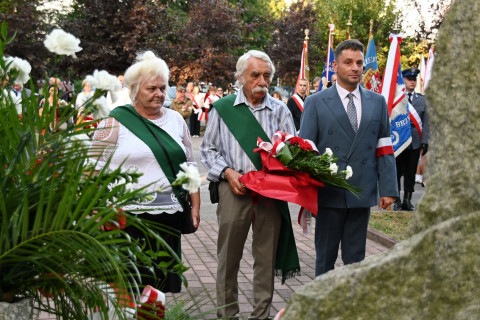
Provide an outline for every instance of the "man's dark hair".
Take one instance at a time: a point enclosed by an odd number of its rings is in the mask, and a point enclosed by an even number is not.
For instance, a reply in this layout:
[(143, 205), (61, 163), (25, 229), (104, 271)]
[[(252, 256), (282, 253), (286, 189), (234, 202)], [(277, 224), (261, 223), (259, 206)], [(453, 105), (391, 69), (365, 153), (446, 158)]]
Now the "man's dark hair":
[(340, 43), (336, 48), (334, 53), (335, 59), (336, 61), (340, 55), (341, 55), (342, 51), (347, 50), (362, 51), (360, 52), (364, 53), (364, 46), (359, 40), (355, 39), (348, 39), (350, 40), (345, 40)]

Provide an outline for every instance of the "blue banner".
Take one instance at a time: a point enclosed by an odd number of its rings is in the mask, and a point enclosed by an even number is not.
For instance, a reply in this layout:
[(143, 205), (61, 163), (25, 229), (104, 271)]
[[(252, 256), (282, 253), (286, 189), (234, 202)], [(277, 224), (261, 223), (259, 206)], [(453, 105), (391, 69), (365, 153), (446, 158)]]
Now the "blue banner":
[[(334, 54), (332, 47), (330, 47), (330, 52), (328, 57), (328, 54), (322, 75), (322, 76), (320, 84), (318, 91), (321, 91), (327, 87), (327, 83), (331, 81), (332, 75), (336, 73), (334, 72), (333, 68)], [(327, 67), (328, 69), (328, 79), (327, 76)]]
[(369, 90), (380, 93), (380, 89), (381, 85), (379, 70), (376, 51), (375, 44), (373, 36), (370, 40), (368, 45), (364, 63), (365, 70), (364, 73), (364, 79), (361, 85)]

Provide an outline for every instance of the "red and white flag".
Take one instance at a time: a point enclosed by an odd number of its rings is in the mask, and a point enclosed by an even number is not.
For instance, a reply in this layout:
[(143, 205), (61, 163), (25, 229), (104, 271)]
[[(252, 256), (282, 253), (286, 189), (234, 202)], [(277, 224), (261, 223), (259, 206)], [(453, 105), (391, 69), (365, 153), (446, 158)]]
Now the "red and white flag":
[(306, 36), (303, 44), (303, 48), (301, 58), (301, 63), (299, 75), (298, 75), (294, 93), (297, 93), (297, 88), (298, 84), (301, 79), (307, 79), (308, 82), (309, 73), (308, 60), (308, 36)]
[(391, 34), (390, 39), (391, 43), (381, 89), (381, 93), (385, 98), (389, 111), (391, 126), (391, 136), (395, 158), (411, 143), (411, 125), (410, 121), (408, 99), (405, 94), (405, 85), (402, 76), (400, 58), (400, 44), (402, 40), (402, 34), (396, 35)]
[(424, 89), (425, 91), (427, 87), (432, 75), (432, 71), (434, 63), (434, 50), (432, 46), (429, 51), (428, 58), (426, 64), (425, 72), (424, 85)]
[(424, 90), (425, 74), (425, 68), (426, 70), (425, 63), (424, 55), (422, 52), (421, 57), (419, 67), (420, 72), (417, 79), (417, 84), (415, 88), (415, 92), (422, 94), (424, 94)]

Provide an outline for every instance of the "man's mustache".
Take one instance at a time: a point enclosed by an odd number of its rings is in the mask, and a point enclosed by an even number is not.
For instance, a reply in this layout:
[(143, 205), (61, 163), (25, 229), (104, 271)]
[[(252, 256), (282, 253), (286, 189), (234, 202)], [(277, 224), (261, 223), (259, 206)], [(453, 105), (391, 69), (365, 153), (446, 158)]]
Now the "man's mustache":
[(253, 89), (252, 90), (252, 94), (254, 94), (258, 92), (264, 93), (266, 94), (268, 93), (268, 89), (265, 87), (257, 87)]

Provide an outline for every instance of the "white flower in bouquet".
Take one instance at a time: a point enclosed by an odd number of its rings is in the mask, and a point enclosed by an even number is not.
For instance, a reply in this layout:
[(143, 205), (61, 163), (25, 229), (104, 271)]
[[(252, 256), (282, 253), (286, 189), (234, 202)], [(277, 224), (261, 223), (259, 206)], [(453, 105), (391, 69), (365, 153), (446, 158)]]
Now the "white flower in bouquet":
[(99, 97), (101, 98), (96, 99), (93, 103), (96, 107), (96, 109), (93, 113), (94, 120), (95, 119), (101, 119), (107, 117), (110, 111), (106, 98), (103, 96)]
[(177, 185), (181, 185), (183, 189), (188, 190), (191, 194), (197, 192), (201, 184), (201, 178), (198, 169), (194, 166), (188, 166), (186, 162), (180, 165), (181, 169), (177, 175), (176, 180), (171, 184), (175, 186)]
[(55, 53), (61, 55), (68, 55), (76, 58), (75, 53), (80, 51), (83, 49), (79, 46), (80, 40), (71, 34), (66, 32), (61, 29), (54, 29), (51, 33), (47, 35), (44, 41), (44, 45), (50, 52)]
[(336, 163), (331, 163), (329, 167), (329, 169), (331, 173), (332, 174), (336, 174), (338, 170), (338, 167)]
[(347, 166), (346, 170), (346, 174), (345, 179), (347, 180), (351, 177), (353, 176), (353, 171), (351, 167), (349, 166)]
[(117, 77), (110, 74), (104, 70), (99, 71), (95, 69), (93, 75), (87, 75), (86, 79), (92, 87), (99, 89), (108, 91), (113, 92), (119, 91), (121, 88), (121, 84)]
[(5, 59), (4, 57), (7, 67), (7, 72), (12, 72), (10, 71), (15, 70), (19, 73), (18, 74), (14, 80), (15, 83), (21, 83), (22, 85), (26, 83), (30, 78), (31, 66), (27, 61), (17, 57), (6, 57)]
[(326, 154), (330, 157), (334, 156), (333, 155), (333, 153), (331, 149), (330, 148), (326, 148), (324, 155), (325, 154)]

